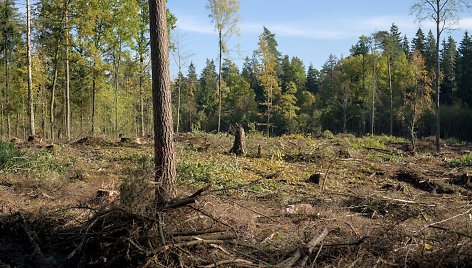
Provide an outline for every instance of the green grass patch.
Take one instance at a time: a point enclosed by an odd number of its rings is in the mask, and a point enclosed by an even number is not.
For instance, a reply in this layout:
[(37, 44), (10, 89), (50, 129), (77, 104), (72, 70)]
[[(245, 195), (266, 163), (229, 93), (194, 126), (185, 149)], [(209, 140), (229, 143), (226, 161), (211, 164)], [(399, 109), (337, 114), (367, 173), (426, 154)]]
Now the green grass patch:
[(205, 157), (192, 150), (182, 150), (177, 161), (177, 173), (179, 178), (183, 183), (188, 182), (201, 185), (210, 183), (217, 188), (223, 188), (241, 183), (243, 182), (241, 170), (236, 159), (229, 160), (227, 159), (217, 159), (213, 156)]
[(10, 143), (4, 143), (0, 142), (0, 170), (7, 172), (32, 172), (30, 171), (46, 173), (54, 172), (61, 173), (65, 172), (68, 167), (73, 164), (73, 161), (66, 159), (60, 159), (54, 155), (54, 153), (46, 149), (28, 149), (20, 150)]
[(0, 142), (0, 170), (5, 170), (14, 165), (17, 164), (22, 161), (22, 154), (20, 150), (15, 147), (12, 143), (8, 143)]
[(403, 138), (384, 135), (379, 135), (381, 136), (367, 136), (360, 138), (356, 138), (352, 139), (349, 141), (353, 149), (385, 149), (387, 148), (386, 143), (393, 142), (405, 142), (407, 141)]
[(472, 167), (472, 154), (466, 154), (457, 159), (451, 161), (450, 164), (453, 167)]

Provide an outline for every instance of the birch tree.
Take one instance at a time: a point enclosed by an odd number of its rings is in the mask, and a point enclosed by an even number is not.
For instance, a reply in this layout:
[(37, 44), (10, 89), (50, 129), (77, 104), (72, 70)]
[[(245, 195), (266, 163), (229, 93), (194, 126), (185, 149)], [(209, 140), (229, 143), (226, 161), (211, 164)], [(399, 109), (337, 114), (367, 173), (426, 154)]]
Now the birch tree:
[(434, 22), (436, 27), (436, 73), (435, 78), (436, 100), (436, 119), (435, 123), (436, 129), (435, 128), (436, 140), (436, 151), (440, 152), (440, 87), (441, 83), (440, 66), (440, 41), (442, 32), (447, 29), (451, 29), (454, 25), (458, 23), (458, 14), (465, 8), (470, 8), (471, 4), (470, 0), (415, 0), (414, 4), (411, 7), (411, 13), (414, 14), (419, 21), (429, 20)]
[(240, 32), (237, 26), (239, 19), (238, 11), (239, 11), (239, 0), (208, 0), (207, 8), (211, 11), (209, 16), (211, 20), (215, 25), (215, 29), (218, 34), (219, 49), (218, 74), (218, 87), (217, 91), (218, 97), (218, 124), (217, 131), (220, 132), (221, 124), (222, 95), (221, 88), (222, 88), (221, 67), (222, 69), (222, 54), (228, 52), (227, 43), (228, 39), (234, 34)]

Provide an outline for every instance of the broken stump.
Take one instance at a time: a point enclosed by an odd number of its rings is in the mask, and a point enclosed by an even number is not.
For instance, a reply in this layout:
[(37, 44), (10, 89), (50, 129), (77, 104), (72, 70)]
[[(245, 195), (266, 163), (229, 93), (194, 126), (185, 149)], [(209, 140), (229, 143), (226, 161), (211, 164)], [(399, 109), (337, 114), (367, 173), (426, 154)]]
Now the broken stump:
[(244, 155), (245, 153), (245, 148), (244, 150), (245, 144), (245, 132), (243, 127), (242, 126), (238, 126), (240, 127), (236, 129), (235, 134), (235, 139), (233, 145), (233, 146), (230, 151), (230, 153), (233, 153), (239, 156)]

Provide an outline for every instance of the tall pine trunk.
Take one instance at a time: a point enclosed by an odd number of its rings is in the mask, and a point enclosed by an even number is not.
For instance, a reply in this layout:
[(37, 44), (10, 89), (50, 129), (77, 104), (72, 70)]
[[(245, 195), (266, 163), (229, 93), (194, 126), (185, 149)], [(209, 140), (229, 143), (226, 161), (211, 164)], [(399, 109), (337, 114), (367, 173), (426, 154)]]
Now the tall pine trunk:
[(140, 101), (140, 121), (141, 133), (141, 137), (143, 137), (145, 136), (144, 113), (144, 93), (143, 89), (144, 75), (145, 70), (144, 69), (144, 58), (142, 54), (139, 55), (140, 65), (142, 69), (140, 73), (139, 81)]
[(390, 102), (390, 136), (393, 136), (393, 97), (392, 78), (391, 65), (391, 61), (390, 57), (387, 57), (388, 74), (389, 78), (389, 84)]
[(440, 37), (441, 33), (440, 24), (441, 20), (439, 19), (441, 18), (440, 13), (440, 1), (436, 1), (436, 12), (437, 10), (436, 17), (436, 31), (437, 29), (436, 36), (436, 91), (436, 116), (435, 120), (436, 132), (436, 150), (439, 154), (440, 150), (440, 81), (440, 53)]
[(374, 78), (373, 85), (372, 96), (371, 119), (371, 135), (374, 135), (374, 131), (375, 113), (375, 95), (377, 86), (377, 82), (376, 63), (376, 59), (375, 50), (373, 54), (374, 59), (373, 74)]
[(50, 104), (50, 137), (51, 141), (54, 141), (54, 130), (55, 116), (54, 112), (55, 108), (55, 94), (57, 82), (58, 70), (58, 55), (59, 45), (57, 44), (55, 53), (54, 58), (54, 69), (53, 76), (51, 93)]
[(176, 180), (175, 155), (173, 141), (173, 127), (171, 99), (168, 45), (169, 41), (167, 29), (166, 12), (166, 0), (149, 0), (150, 24), (151, 53), (152, 71), (152, 92), (153, 104), (154, 132), (155, 174), (155, 179), (157, 183), (156, 194), (156, 202), (159, 206), (172, 200), (176, 194), (175, 184)]
[(9, 78), (8, 57), (9, 53), (8, 46), (8, 37), (9, 36), (5, 35), (4, 39), (4, 58), (5, 78), (5, 87), (4, 92), (5, 106), (6, 112), (5, 110), (7, 129), (7, 138), (10, 139), (11, 137), (11, 126), (10, 119), (9, 102), (9, 93), (8, 95), (9, 87)]
[(121, 57), (121, 39), (119, 42), (118, 49), (114, 54), (114, 69), (115, 76), (114, 80), (115, 84), (114, 87), (115, 91), (114, 95), (115, 111), (114, 132), (117, 136), (119, 134), (118, 115), (118, 101), (119, 81), (119, 72)]
[[(91, 128), (91, 132), (92, 136), (95, 135), (95, 126), (96, 108), (96, 76), (95, 71), (96, 73), (95, 69), (93, 72), (94, 72), (92, 76), (92, 109)], [(95, 68), (95, 63), (94, 65), (94, 70)]]
[(217, 130), (218, 134), (220, 132), (221, 124), (221, 120), (222, 102), (222, 89), (221, 91), (222, 83), (221, 75), (222, 65), (222, 54), (223, 46), (222, 33), (220, 29), (219, 32), (219, 54), (218, 81), (218, 125)]
[(66, 115), (66, 136), (67, 140), (70, 140), (71, 136), (71, 118), (70, 95), (70, 78), (69, 55), (69, 21), (68, 6), (69, 0), (66, 0), (65, 15), (65, 71), (66, 77), (65, 98), (66, 98), (65, 103), (66, 107), (65, 111)]
[(28, 87), (28, 110), (29, 118), (30, 134), (34, 136), (35, 134), (35, 129), (34, 108), (32, 86), (32, 71), (31, 46), (31, 42), (30, 38), (31, 32), (31, 19), (30, 0), (26, 1), (27, 23), (27, 35), (26, 33), (27, 41), (27, 65)]

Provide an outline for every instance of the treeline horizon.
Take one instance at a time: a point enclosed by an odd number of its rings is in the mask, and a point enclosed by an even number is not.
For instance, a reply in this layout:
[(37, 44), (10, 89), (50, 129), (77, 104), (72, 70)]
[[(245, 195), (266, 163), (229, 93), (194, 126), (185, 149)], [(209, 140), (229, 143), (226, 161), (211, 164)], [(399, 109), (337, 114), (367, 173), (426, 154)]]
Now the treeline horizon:
[[(306, 64), (298, 57), (285, 55), (278, 50), (276, 35), (264, 27), (259, 38), (258, 49), (246, 58), (241, 69), (227, 57), (222, 60), (221, 87), (218, 92), (218, 63), (209, 58), (200, 74), (193, 63), (179, 66), (179, 73), (172, 83), (174, 125), (177, 132), (200, 131), (211, 132), (226, 131), (239, 124), (251, 131), (259, 131), (272, 136), (296, 133), (320, 135), (325, 129), (335, 133), (350, 133), (355, 135), (382, 134), (409, 137), (434, 135), (435, 61), (436, 39), (432, 32), (424, 33), (420, 27), (411, 40), (393, 23), (390, 29), (361, 36), (356, 44), (352, 44), (349, 55), (342, 59), (330, 54), (320, 70)], [(148, 30), (148, 1), (89, 1), (79, 0), (70, 2), (41, 0), (34, 5), (32, 23), (34, 112), (37, 133), (50, 140), (101, 134), (109, 135), (146, 136), (153, 132)], [(1, 121), (0, 136), (4, 139), (28, 136), (28, 127), (25, 34), (25, 23), (13, 1), (0, 2), (0, 55)], [(441, 137), (472, 141), (472, 40), (467, 31), (460, 42), (448, 37), (441, 40)], [(174, 56), (183, 60), (188, 59), (174, 43)], [(168, 15), (169, 31), (173, 28), (177, 19), (169, 11)], [(66, 87), (70, 87), (70, 96), (65, 95)], [(69, 100), (70, 112), (66, 109)]]

